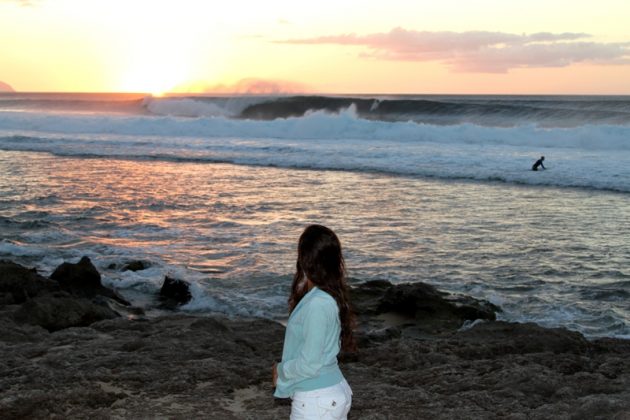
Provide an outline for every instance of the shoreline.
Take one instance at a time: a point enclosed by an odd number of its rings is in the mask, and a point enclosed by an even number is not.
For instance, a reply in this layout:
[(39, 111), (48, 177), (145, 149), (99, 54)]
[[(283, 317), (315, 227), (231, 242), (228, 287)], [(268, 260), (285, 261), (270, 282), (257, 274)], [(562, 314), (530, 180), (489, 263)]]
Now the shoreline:
[[(554, 327), (563, 324), (590, 336), (627, 336), (630, 317), (623, 298), (628, 295), (626, 256), (629, 250), (625, 238), (628, 201), (625, 195), (477, 183), (434, 182), (321, 171), (299, 171), (231, 165), (165, 164), (103, 160), (67, 159), (28, 153), (5, 155), (8, 174), (5, 185), (9, 192), (0, 224), (6, 228), (0, 254), (35, 265), (48, 275), (59, 263), (89, 254), (112, 288), (122, 281), (130, 294), (154, 290), (167, 272), (197, 280), (200, 287), (190, 310), (269, 316), (279, 320), (286, 312), (282, 287), (272, 288), (287, 275), (295, 235), (307, 223), (324, 221), (340, 232), (351, 257), (350, 274), (361, 280), (385, 278), (397, 283), (425, 281), (447, 291), (466, 293), (504, 305), (505, 320), (531, 321)], [(147, 260), (152, 268), (137, 275), (108, 269), (107, 264), (126, 260)], [(258, 295), (259, 282), (265, 282), (265, 294)], [(212, 267), (212, 274), (204, 274), (204, 267)], [(331, 195), (341, 199), (329, 201)]]
[[(189, 315), (175, 312), (153, 318), (129, 315), (135, 310), (111, 297), (104, 297), (102, 288), (90, 298), (83, 281), (68, 288), (68, 277), (56, 281), (39, 276), (35, 272), (5, 261), (0, 263), (0, 418), (178, 418), (201, 417), (229, 419), (251, 418), (262, 419), (287, 418), (290, 410), (289, 401), (272, 398), (270, 367), (280, 356), (285, 327), (271, 320)], [(563, 329), (495, 321), (496, 306), (464, 296), (448, 295), (426, 284), (393, 285), (377, 280), (352, 288), (352, 300), (359, 316), (358, 337), (360, 348), (357, 354), (340, 356), (340, 367), (354, 390), (354, 400), (350, 418), (372, 419), (401, 418), (508, 418), (512, 419), (573, 418), (629, 418), (630, 405), (630, 340), (612, 338), (587, 340), (581, 334)], [(72, 319), (78, 325), (48, 330), (33, 322), (53, 315), (62, 321)], [(55, 299), (64, 301), (63, 309), (40, 315), (47, 308), (53, 308)], [(101, 314), (88, 320), (64, 312)], [(462, 320), (486, 319), (462, 329)], [(96, 307), (127, 313), (100, 312)], [(396, 326), (387, 322), (394, 317)]]

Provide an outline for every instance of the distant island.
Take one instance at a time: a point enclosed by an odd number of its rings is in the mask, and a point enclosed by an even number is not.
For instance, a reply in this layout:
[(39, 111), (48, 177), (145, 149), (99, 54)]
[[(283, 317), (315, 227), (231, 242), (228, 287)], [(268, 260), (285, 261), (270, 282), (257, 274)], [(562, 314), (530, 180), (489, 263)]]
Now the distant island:
[(8, 84), (1, 81), (0, 82), (0, 92), (14, 92), (15, 90)]

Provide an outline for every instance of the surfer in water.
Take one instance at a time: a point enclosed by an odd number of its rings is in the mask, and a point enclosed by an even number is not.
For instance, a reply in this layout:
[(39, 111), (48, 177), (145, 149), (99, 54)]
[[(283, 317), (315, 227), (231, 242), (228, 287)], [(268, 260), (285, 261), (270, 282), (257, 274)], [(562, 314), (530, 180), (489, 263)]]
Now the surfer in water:
[(545, 158), (546, 157), (542, 156), (537, 160), (532, 167), (533, 172), (534, 171), (538, 171), (538, 170), (539, 165), (542, 169), (546, 169), (544, 165), (543, 166), (543, 162)]

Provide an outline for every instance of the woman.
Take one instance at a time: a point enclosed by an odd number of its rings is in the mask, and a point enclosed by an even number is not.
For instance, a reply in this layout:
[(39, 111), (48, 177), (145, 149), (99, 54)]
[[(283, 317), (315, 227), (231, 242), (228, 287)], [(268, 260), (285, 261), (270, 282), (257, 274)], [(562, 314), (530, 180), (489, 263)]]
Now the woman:
[(351, 405), (352, 393), (338, 366), (337, 357), (340, 350), (353, 351), (357, 348), (353, 337), (354, 315), (350, 307), (345, 279), (345, 265), (339, 240), (333, 231), (321, 225), (309, 225), (299, 238), (296, 268), (289, 300), (290, 317), (287, 325), (281, 363), (273, 366), (273, 382), (276, 389), (274, 395), (280, 398), (292, 397), (291, 419), (346, 419)]

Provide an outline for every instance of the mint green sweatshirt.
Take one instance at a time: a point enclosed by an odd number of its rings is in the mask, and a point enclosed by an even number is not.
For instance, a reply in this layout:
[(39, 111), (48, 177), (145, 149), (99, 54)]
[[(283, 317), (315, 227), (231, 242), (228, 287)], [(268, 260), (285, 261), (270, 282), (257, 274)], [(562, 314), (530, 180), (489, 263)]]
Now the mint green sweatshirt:
[(281, 363), (277, 365), (278, 378), (274, 396), (281, 398), (292, 397), (295, 391), (309, 391), (336, 385), (344, 379), (337, 362), (337, 356), (340, 350), (340, 336), (341, 328), (337, 303), (332, 296), (314, 286), (300, 301), (291, 314), (286, 329)]

